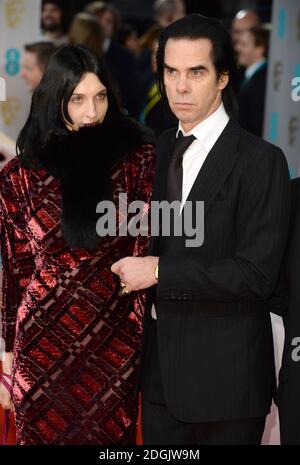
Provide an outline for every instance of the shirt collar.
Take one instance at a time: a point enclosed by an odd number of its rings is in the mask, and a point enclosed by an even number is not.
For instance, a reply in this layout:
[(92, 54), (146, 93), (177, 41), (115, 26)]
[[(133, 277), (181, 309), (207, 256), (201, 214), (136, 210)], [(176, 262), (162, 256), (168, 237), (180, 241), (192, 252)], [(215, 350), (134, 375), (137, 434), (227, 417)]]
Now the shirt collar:
[(103, 52), (106, 53), (107, 53), (111, 44), (111, 39), (109, 38), (105, 38), (103, 45)]
[(206, 151), (209, 152), (223, 131), (229, 120), (229, 117), (226, 112), (224, 106), (223, 101), (216, 111), (209, 116), (209, 117), (202, 121), (190, 131), (186, 133), (185, 132), (182, 127), (181, 122), (179, 122), (178, 131), (177, 129), (176, 137), (178, 137), (179, 131), (183, 131), (182, 132), (184, 136), (194, 135), (195, 138), (200, 141)]
[(259, 61), (248, 67), (245, 72), (245, 77), (248, 81), (256, 72), (257, 71), (268, 61), (265, 59), (263, 59)]

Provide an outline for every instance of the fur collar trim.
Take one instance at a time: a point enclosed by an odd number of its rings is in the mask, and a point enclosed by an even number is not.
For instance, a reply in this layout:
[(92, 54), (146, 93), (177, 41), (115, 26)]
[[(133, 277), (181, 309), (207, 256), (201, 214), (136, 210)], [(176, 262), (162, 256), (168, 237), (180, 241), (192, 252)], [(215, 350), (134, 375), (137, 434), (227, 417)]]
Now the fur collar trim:
[(85, 248), (89, 250), (94, 250), (99, 246), (101, 239), (96, 232), (96, 224), (99, 216), (96, 212), (96, 205), (103, 200), (112, 200), (112, 191), (111, 176), (115, 165), (129, 154), (134, 152), (144, 144), (154, 144), (154, 138), (151, 132), (128, 117), (122, 116), (93, 127), (85, 127), (76, 132), (69, 133), (65, 135), (54, 135), (50, 136), (46, 145), (35, 153), (35, 159), (39, 166), (47, 170), (51, 175), (60, 180), (62, 191), (62, 207), (61, 226), (64, 237), (70, 247), (75, 248)]

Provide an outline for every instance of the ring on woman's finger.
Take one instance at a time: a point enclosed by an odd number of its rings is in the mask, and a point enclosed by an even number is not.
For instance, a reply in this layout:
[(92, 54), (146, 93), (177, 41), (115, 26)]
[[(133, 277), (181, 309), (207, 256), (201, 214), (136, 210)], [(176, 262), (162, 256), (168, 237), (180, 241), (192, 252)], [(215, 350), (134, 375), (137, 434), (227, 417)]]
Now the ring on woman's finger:
[(128, 288), (126, 287), (127, 286), (123, 287), (122, 291), (122, 295), (127, 295), (131, 293), (132, 291)]

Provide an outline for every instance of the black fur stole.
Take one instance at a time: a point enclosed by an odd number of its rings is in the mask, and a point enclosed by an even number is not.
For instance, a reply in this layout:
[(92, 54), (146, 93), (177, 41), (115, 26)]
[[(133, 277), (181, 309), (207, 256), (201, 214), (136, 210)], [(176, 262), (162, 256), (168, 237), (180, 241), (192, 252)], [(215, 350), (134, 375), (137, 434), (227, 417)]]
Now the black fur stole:
[(64, 135), (52, 135), (43, 148), (37, 150), (34, 157), (39, 167), (45, 168), (51, 175), (60, 180), (62, 191), (62, 209), (61, 226), (64, 237), (70, 247), (75, 248), (85, 248), (89, 250), (94, 250), (99, 246), (101, 239), (96, 232), (96, 224), (99, 216), (96, 212), (96, 206), (100, 201), (112, 199), (112, 192), (111, 177), (114, 166), (127, 155), (133, 153), (144, 144), (154, 144), (154, 138), (151, 132), (128, 117), (121, 116), (113, 120), (105, 121), (99, 125), (91, 127), (85, 127), (76, 132), (71, 132)]

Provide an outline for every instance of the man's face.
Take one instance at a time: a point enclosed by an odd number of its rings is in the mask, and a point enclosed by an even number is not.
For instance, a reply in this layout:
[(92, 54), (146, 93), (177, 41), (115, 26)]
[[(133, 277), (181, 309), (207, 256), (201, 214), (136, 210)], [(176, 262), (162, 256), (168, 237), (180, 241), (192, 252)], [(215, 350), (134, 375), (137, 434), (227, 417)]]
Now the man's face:
[(175, 7), (174, 11), (170, 14), (167, 13), (163, 15), (159, 18), (159, 24), (164, 28), (171, 24), (172, 23), (182, 18), (186, 15), (186, 9), (185, 4), (183, 0), (176, 0), (175, 3)]
[(45, 31), (49, 31), (49, 32), (58, 30), (61, 28), (62, 18), (62, 12), (60, 8), (55, 4), (48, 3), (43, 6), (42, 15), (42, 27)]
[(255, 45), (254, 36), (250, 32), (246, 31), (241, 34), (240, 39), (237, 45), (236, 49), (238, 57), (238, 61), (241, 66), (248, 67), (260, 60), (264, 57), (263, 51), (263, 47), (259, 47)]
[(166, 92), (171, 109), (181, 123), (183, 128), (186, 132), (190, 130), (216, 110), (220, 105), (222, 98), (222, 91), (226, 86), (228, 82), (228, 75), (222, 75), (220, 79), (217, 79), (216, 71), (213, 63), (211, 54), (212, 50), (212, 43), (207, 39), (199, 39), (195, 40), (183, 39), (168, 39), (165, 50), (165, 61), (164, 80)]
[(125, 45), (133, 54), (138, 55), (140, 51), (140, 48), (138, 36), (136, 32), (137, 31), (132, 31), (125, 41)]
[(99, 22), (103, 29), (106, 37), (108, 38), (112, 38), (114, 34), (114, 17), (112, 12), (108, 10), (106, 10), (100, 15), (99, 16)]
[(24, 52), (20, 76), (23, 78), (26, 84), (31, 91), (34, 91), (40, 82), (43, 75), (43, 71), (39, 65), (37, 59), (36, 53)]
[(245, 16), (240, 19), (234, 19), (234, 20), (232, 24), (231, 33), (233, 44), (235, 51), (237, 51), (237, 48), (241, 39), (242, 35), (246, 32), (251, 28), (257, 26), (257, 20), (251, 17)]
[(183, 0), (177, 0), (176, 3), (176, 7), (177, 7), (176, 11), (176, 15), (175, 16), (174, 21), (178, 20), (185, 16), (186, 12), (186, 9), (185, 4)]

